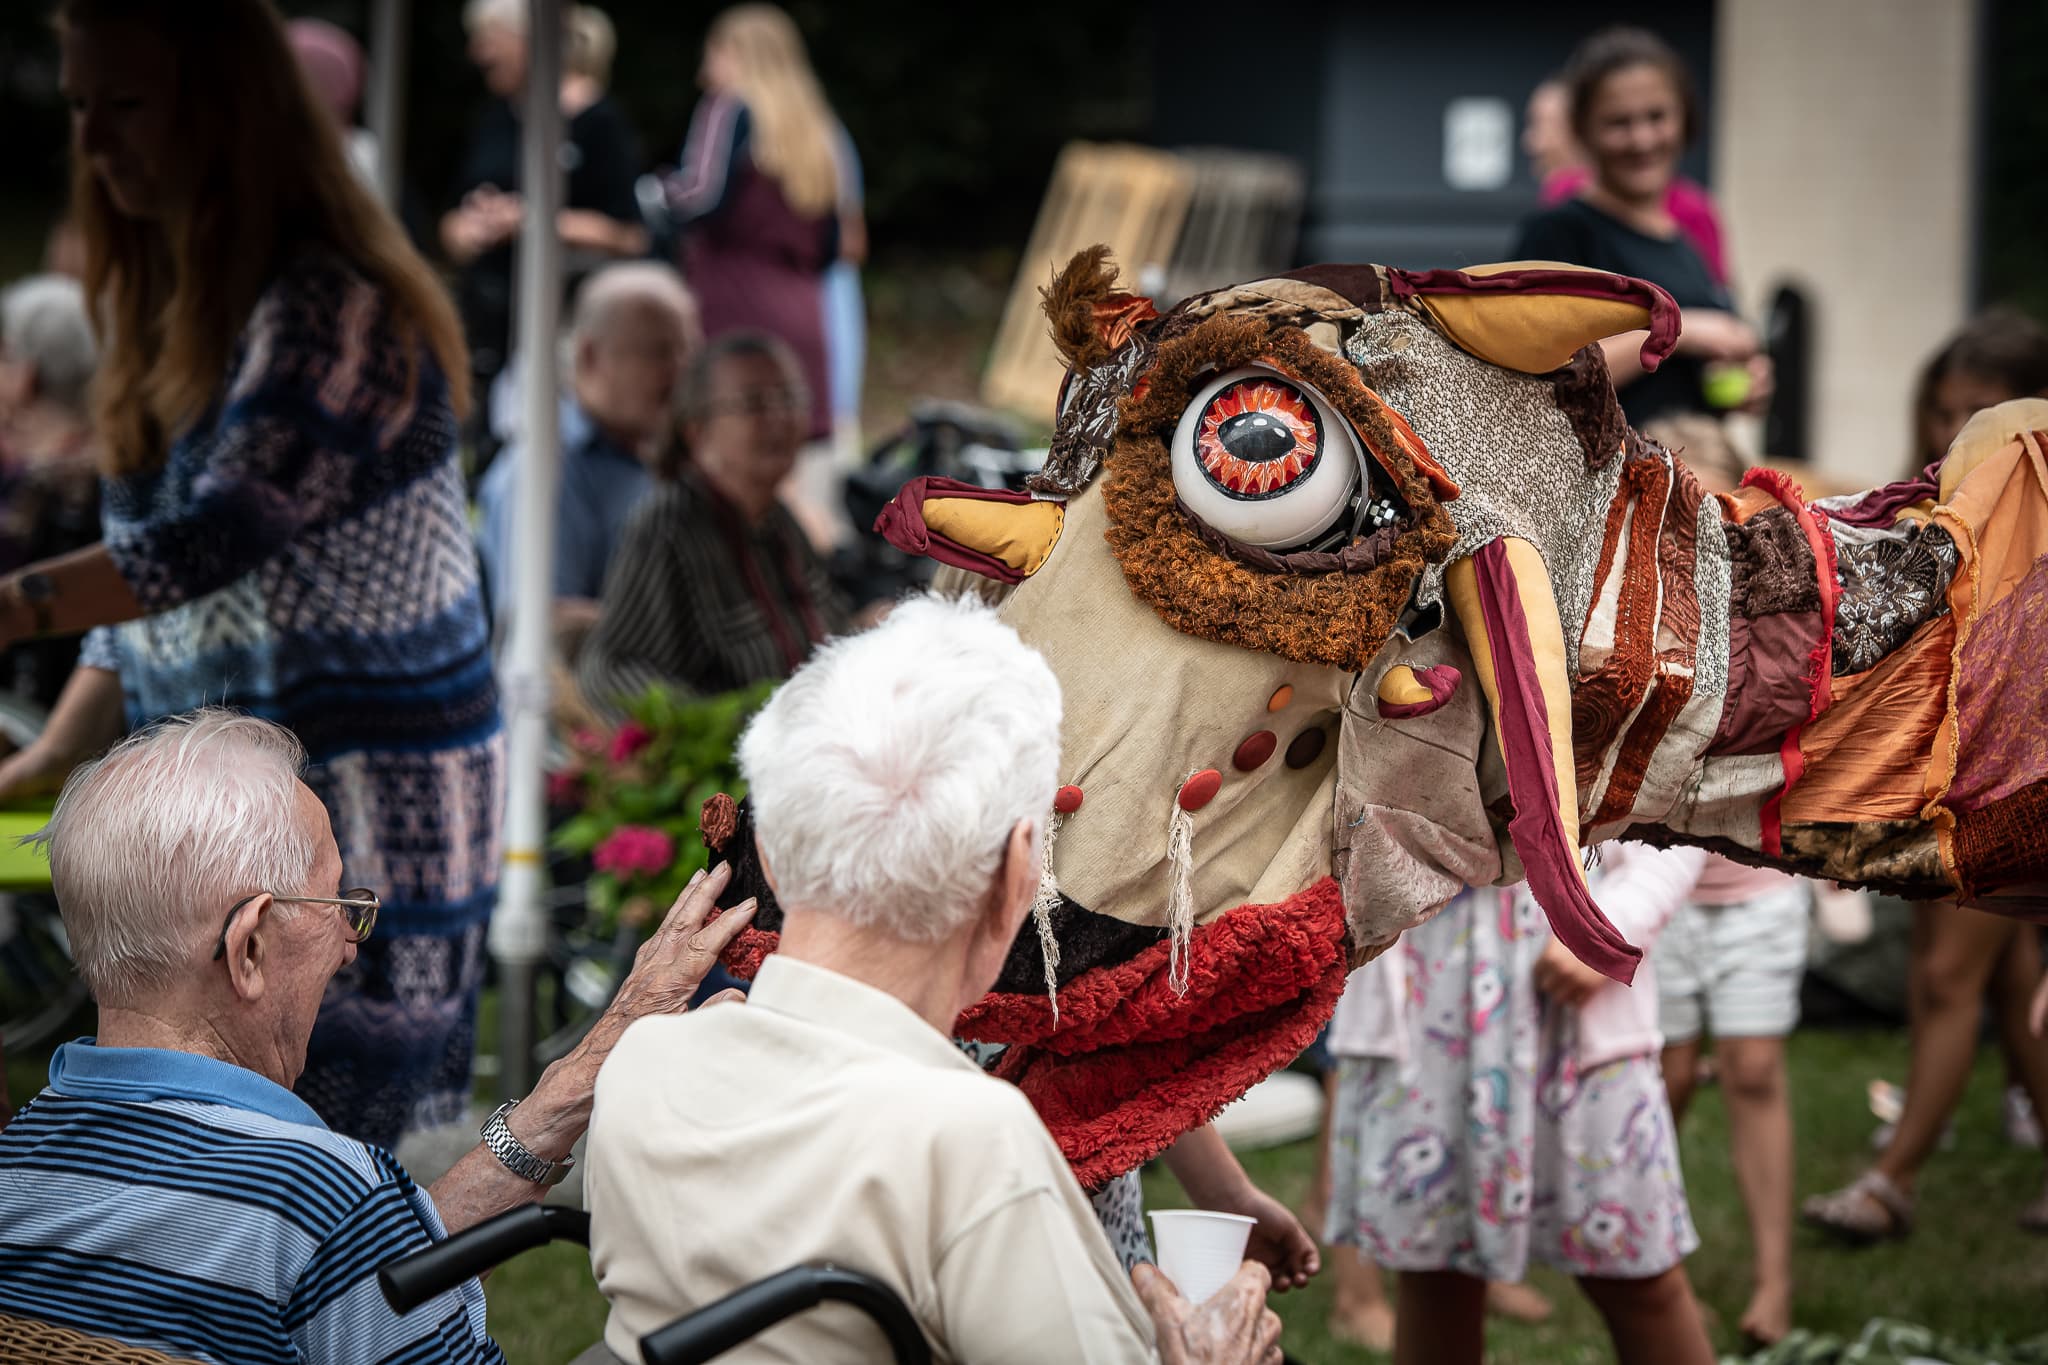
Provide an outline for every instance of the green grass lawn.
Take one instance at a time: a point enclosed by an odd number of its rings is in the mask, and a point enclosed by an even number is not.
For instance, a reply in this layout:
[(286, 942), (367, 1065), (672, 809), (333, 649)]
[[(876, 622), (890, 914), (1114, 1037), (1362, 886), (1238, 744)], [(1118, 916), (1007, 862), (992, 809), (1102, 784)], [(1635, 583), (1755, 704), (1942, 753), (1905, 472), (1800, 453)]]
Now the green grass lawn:
[[(1838, 1249), (1803, 1231), (1799, 1233), (1797, 1323), (1812, 1330), (1851, 1335), (1871, 1316), (1893, 1316), (1924, 1323), (1959, 1339), (1988, 1344), (2048, 1330), (2048, 1244), (2017, 1231), (2015, 1211), (2041, 1187), (2041, 1159), (2006, 1147), (1998, 1128), (2000, 1075), (1990, 1050), (1979, 1060), (1958, 1121), (1955, 1147), (1939, 1154), (1922, 1179), (1919, 1231), (1904, 1242), (1858, 1251)], [(1791, 1051), (1802, 1194), (1851, 1179), (1867, 1158), (1872, 1121), (1864, 1108), (1863, 1087), (1873, 1075), (1903, 1080), (1907, 1052), (1903, 1032), (1808, 1032), (1794, 1039)], [(581, 1249), (558, 1245), (509, 1263), (488, 1281), (491, 1328), (513, 1365), (559, 1365), (598, 1337), (605, 1314)], [(1714, 1317), (1717, 1346), (1735, 1349), (1734, 1326), (1747, 1296), (1746, 1234), (1727, 1154), (1725, 1116), (1717, 1091), (1704, 1091), (1682, 1135), (1686, 1177), (1703, 1246), (1688, 1264), (1695, 1284)], [(1490, 1358), (1501, 1365), (1603, 1361), (1609, 1355), (1596, 1318), (1563, 1277), (1539, 1268), (1534, 1279), (1559, 1306), (1551, 1322), (1535, 1327), (1495, 1323), (1490, 1328)], [(1320, 1281), (1302, 1292), (1276, 1298), (1290, 1354), (1314, 1365), (1369, 1361), (1371, 1353), (1333, 1343), (1323, 1330), (1330, 1288)], [(1314, 1150), (1306, 1143), (1246, 1155), (1252, 1176), (1282, 1200), (1298, 1204), (1310, 1177)], [(9, 1059), (10, 1089), (18, 1102), (41, 1085), (42, 1057)], [(1165, 1208), (1184, 1202), (1170, 1175), (1154, 1170), (1146, 1176), (1147, 1204)]]
[[(1802, 1231), (1798, 1241), (1798, 1324), (1814, 1330), (1851, 1335), (1873, 1316), (1902, 1317), (1983, 1344), (2048, 1329), (2048, 1244), (2017, 1231), (2015, 1211), (2041, 1187), (2041, 1158), (2007, 1148), (2000, 1133), (1998, 1064), (1988, 1052), (1979, 1062), (1957, 1125), (1956, 1147), (1940, 1154), (1923, 1178), (1919, 1230), (1912, 1239), (1868, 1250), (1840, 1250)], [(1803, 1194), (1849, 1180), (1867, 1159), (1872, 1121), (1864, 1107), (1863, 1088), (1873, 1075), (1903, 1080), (1907, 1053), (1903, 1032), (1842, 1033), (1813, 1031), (1795, 1038), (1791, 1054), (1800, 1161), (1797, 1187)], [(557, 1365), (596, 1338), (604, 1309), (579, 1249), (555, 1247), (512, 1263), (490, 1281), (491, 1326), (513, 1365)], [(1736, 1349), (1734, 1326), (1747, 1297), (1746, 1233), (1727, 1153), (1725, 1113), (1717, 1090), (1702, 1093), (1682, 1135), (1686, 1177), (1703, 1245), (1688, 1264), (1696, 1286), (1715, 1319), (1716, 1346)], [(1610, 1357), (1597, 1318), (1564, 1277), (1540, 1268), (1534, 1278), (1559, 1307), (1551, 1322), (1533, 1327), (1494, 1322), (1489, 1331), (1490, 1359), (1503, 1365), (1603, 1361)], [(1286, 1324), (1285, 1349), (1311, 1365), (1343, 1365), (1375, 1359), (1371, 1353), (1332, 1342), (1324, 1331), (1330, 1288), (1322, 1281), (1273, 1301)], [(1291, 1205), (1300, 1201), (1312, 1173), (1313, 1145), (1304, 1143), (1245, 1156), (1254, 1179)], [(1185, 1202), (1170, 1175), (1156, 1169), (1145, 1176), (1148, 1206), (1169, 1207)]]

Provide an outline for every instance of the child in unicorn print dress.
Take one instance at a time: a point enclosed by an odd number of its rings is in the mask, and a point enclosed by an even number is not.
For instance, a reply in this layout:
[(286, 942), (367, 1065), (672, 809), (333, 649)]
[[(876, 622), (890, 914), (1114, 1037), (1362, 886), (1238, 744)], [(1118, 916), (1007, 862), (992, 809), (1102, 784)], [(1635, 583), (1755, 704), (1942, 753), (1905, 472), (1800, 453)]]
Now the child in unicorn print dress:
[[(1620, 1361), (1706, 1365), (1714, 1359), (1681, 1263), (1698, 1242), (1686, 1203), (1673, 1126), (1661, 1078), (1655, 984), (1646, 970), (1627, 988), (1585, 969), (1551, 938), (1545, 917), (1524, 888), (1468, 890), (1353, 976), (1332, 1027), (1330, 1045), (1338, 1059), (1327, 1236), (1400, 1273), (1395, 1362), (1479, 1362), (1487, 1282), (1521, 1280), (1532, 1256), (1574, 1275), (1605, 1319)], [(1601, 908), (1633, 943), (1645, 949), (1689, 893), (1705, 854), (1608, 845), (1592, 886)]]

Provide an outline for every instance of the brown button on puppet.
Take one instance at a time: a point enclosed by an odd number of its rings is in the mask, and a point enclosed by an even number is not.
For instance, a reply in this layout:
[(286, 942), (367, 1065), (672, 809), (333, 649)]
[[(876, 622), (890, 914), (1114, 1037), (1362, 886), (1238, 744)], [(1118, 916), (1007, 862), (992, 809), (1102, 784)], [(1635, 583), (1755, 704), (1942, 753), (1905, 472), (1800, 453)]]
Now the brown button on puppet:
[[(1661, 290), (1626, 277), (1538, 262), (1419, 274), (1375, 266), (1321, 267), (1193, 297), (1163, 316), (1120, 291), (1101, 248), (1078, 256), (1045, 292), (1053, 334), (1071, 368), (1048, 461), (1024, 494), (926, 480), (907, 485), (877, 526), (894, 544), (993, 582), (1004, 618), (1046, 656), (1064, 688), (1063, 799), (1049, 818), (1041, 896), (995, 992), (958, 1021), (961, 1036), (1009, 1045), (998, 1067), (1030, 1095), (1087, 1186), (1145, 1161), (1304, 1048), (1328, 1016), (1347, 972), (1470, 885), (1527, 878), (1561, 940), (1587, 964), (1626, 982), (1640, 959), (1587, 895), (1580, 846), (1619, 836), (1703, 845), (1741, 860), (1920, 897), (1963, 895), (1995, 909), (2040, 894), (2048, 852), (2048, 655), (2037, 621), (2048, 611), (2047, 404), (2009, 404), (1980, 415), (1932, 480), (1811, 504), (1788, 478), (1759, 471), (1731, 496), (1707, 496), (1679, 461), (1625, 424), (1595, 341), (1641, 329), (1646, 368), (1670, 351), (1680, 315)], [(774, 913), (756, 877), (744, 813), (718, 822), (742, 871), (727, 894), (763, 897), (741, 966), (773, 946)]]

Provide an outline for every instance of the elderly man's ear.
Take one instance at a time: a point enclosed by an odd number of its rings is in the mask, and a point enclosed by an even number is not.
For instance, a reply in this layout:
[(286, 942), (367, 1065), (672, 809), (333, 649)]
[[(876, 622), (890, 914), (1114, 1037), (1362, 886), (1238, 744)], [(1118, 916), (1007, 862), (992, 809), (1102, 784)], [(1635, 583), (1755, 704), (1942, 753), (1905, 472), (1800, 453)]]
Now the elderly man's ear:
[(262, 998), (266, 990), (266, 968), (275, 961), (276, 940), (281, 921), (279, 908), (268, 894), (251, 901), (229, 924), (225, 938), (225, 958), (231, 988), (245, 1004)]

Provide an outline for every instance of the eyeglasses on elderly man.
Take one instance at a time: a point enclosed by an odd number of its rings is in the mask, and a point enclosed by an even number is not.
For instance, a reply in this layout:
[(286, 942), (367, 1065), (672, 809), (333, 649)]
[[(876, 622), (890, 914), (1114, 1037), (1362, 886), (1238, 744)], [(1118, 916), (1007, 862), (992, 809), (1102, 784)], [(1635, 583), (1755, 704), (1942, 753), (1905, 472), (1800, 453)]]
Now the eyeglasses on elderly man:
[[(375, 1282), (378, 1267), (494, 1215), (540, 1199), (572, 1164), (571, 1149), (587, 1126), (597, 1072), (631, 1022), (684, 1009), (723, 947), (752, 920), (751, 902), (713, 917), (727, 869), (701, 874), (680, 897), (583, 1043), (546, 1069), (530, 1095), (493, 1113), (480, 1143), (423, 1192), (389, 1151), (334, 1133), (294, 1092), (328, 985), (374, 928), (380, 899), (368, 889), (341, 891), (342, 861), (325, 806), (301, 778), (305, 754), (291, 732), (261, 719), (212, 708), (143, 729), (69, 776), (40, 841), (77, 966), (98, 1007), (98, 1033), (58, 1048), (45, 1087), (0, 1134), (0, 1359), (23, 1331), (70, 1333), (107, 1357), (124, 1345), (222, 1365), (279, 1359), (334, 1365), (391, 1359), (438, 1363), (503, 1361), (486, 1333), (483, 1291), (473, 1279), (401, 1317), (386, 1304)], [(242, 891), (221, 922), (222, 887)]]
[(339, 907), (345, 910), (344, 920), (351, 943), (359, 944), (367, 940), (373, 931), (381, 903), (376, 893), (367, 888), (355, 888), (344, 892), (340, 898), (288, 895), (266, 892), (255, 893), (239, 900), (230, 908), (213, 955), (214, 962), (225, 958), (228, 931), (241, 909), (266, 897), (273, 904), (311, 904)]

